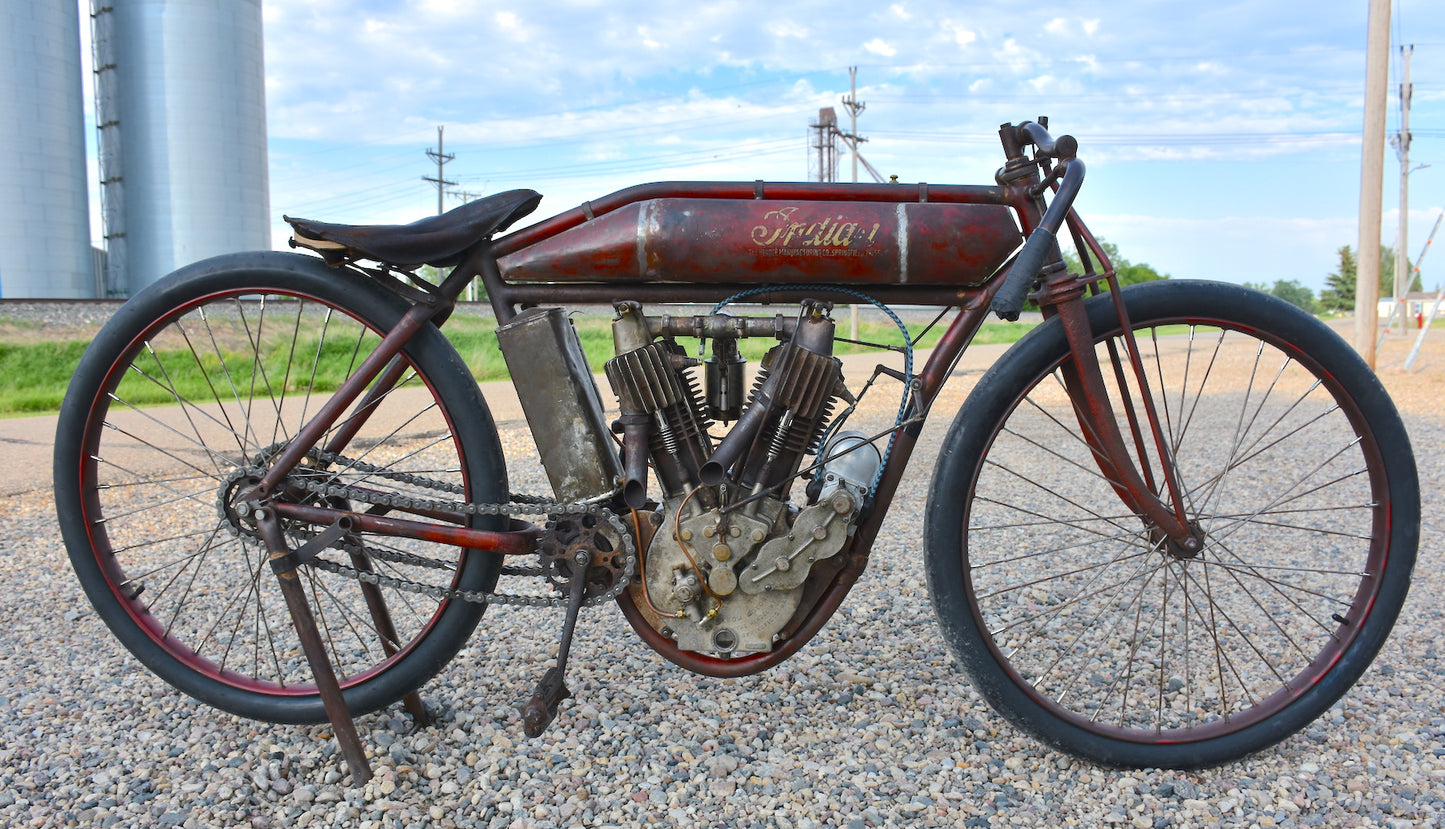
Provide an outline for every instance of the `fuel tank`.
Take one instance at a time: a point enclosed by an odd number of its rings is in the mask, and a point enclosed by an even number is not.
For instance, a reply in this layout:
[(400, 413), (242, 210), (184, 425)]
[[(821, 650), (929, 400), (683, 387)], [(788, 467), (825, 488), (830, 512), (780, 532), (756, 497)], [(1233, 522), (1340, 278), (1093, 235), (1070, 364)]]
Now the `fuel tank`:
[(864, 285), (897, 284), (974, 286), (987, 282), (1024, 239), (1009, 207), (993, 204), (796, 201), (702, 198), (657, 198), (624, 205), (498, 259), (502, 274), (508, 282), (664, 282), (701, 281), (738, 284), (831, 283)]

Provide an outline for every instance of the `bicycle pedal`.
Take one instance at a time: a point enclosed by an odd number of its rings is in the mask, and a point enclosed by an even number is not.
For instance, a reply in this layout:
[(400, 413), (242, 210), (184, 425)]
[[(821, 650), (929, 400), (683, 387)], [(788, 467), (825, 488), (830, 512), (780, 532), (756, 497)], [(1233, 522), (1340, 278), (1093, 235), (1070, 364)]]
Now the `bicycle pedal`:
[(527, 703), (521, 709), (524, 733), (530, 738), (538, 738), (556, 717), (560, 703), (572, 696), (563, 680), (563, 670), (559, 667), (552, 667), (546, 674)]

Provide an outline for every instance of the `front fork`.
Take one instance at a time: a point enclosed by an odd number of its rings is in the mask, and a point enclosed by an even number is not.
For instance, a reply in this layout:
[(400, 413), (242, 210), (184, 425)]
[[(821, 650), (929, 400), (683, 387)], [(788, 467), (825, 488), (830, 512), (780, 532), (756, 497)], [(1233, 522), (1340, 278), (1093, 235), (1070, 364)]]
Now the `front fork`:
[[(1061, 270), (1045, 276), (1039, 300), (1047, 312), (1058, 316), (1072, 353), (1061, 372), (1085, 440), (1101, 473), (1127, 507), (1147, 520), (1153, 535), (1168, 538), (1178, 555), (1191, 557), (1200, 551), (1204, 542), (1197, 529), (1188, 521), (1173, 452), (1163, 432), (1119, 287), (1113, 275), (1108, 277), (1110, 293), (1122, 331), (1123, 356), (1112, 339), (1106, 348), (1125, 412), (1134, 453), (1130, 449), (1113, 406), (1083, 299), (1082, 282)], [(1132, 373), (1143, 416), (1142, 421), (1131, 397), (1125, 371)], [(1152, 441), (1154, 464), (1147, 448)]]

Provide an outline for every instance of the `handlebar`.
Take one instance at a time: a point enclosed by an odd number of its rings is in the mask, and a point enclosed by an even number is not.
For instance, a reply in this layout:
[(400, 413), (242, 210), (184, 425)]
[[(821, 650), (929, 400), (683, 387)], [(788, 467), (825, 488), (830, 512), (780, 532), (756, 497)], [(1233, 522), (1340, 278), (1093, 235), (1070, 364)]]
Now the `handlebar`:
[(1012, 321), (1017, 320), (1028, 294), (1044, 267), (1060, 258), (1056, 236), (1063, 224), (1081, 187), (1085, 173), (1084, 164), (1076, 157), (1078, 142), (1070, 135), (1053, 138), (1042, 125), (1032, 122), (1025, 122), (1016, 128), (1006, 124), (1002, 131), (1014, 133), (1004, 137), (1005, 149), (1011, 160), (1022, 159), (1020, 145), (1031, 144), (1038, 148), (1038, 155), (1054, 158), (1063, 172), (1058, 188), (1038, 225), (1029, 236), (1004, 277), (1005, 282), (992, 299), (990, 307), (1000, 318)]
[(1064, 135), (1057, 138), (1052, 137), (1045, 127), (1035, 122), (1024, 122), (1016, 128), (1022, 134), (1020, 143), (1030, 143), (1036, 146), (1041, 154), (1063, 161), (1073, 158), (1077, 154), (1078, 144), (1077, 140), (1071, 135)]

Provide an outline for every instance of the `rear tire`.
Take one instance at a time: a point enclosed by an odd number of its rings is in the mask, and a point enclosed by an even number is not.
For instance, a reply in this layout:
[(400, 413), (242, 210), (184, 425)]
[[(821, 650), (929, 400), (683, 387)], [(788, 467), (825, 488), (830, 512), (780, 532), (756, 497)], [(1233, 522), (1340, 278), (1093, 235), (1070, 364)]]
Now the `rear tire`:
[[(1272, 745), (1318, 717), (1357, 681), (1386, 639), (1406, 596), (1418, 542), (1419, 494), (1414, 458), (1402, 422), (1377, 378), (1348, 345), (1319, 321), (1275, 298), (1231, 285), (1170, 280), (1123, 289), (1155, 406), (1181, 481), (1186, 513), (1203, 533), (1205, 549), (1192, 555), (1175, 547), (1122, 504), (1086, 446), (1058, 369), (1070, 354), (1058, 319), (1047, 321), (1018, 343), (980, 380), (947, 435), (935, 474), (926, 520), (927, 572), (945, 638), (983, 696), (1012, 722), (1061, 750), (1111, 766), (1188, 768), (1223, 763)], [(1108, 341), (1124, 354), (1112, 298), (1105, 295), (1087, 303), (1116, 417), (1129, 434)], [(1145, 423), (1137, 386), (1130, 378), (1130, 400)], [(1148, 447), (1149, 465), (1158, 469), (1157, 451)]]
[[(57, 514), (73, 567), (96, 611), (129, 651), (166, 682), (208, 704), (245, 717), (285, 723), (324, 723), (326, 715), (262, 543), (235, 514), (230, 495), (244, 469), (262, 467), (405, 313), (406, 302), (353, 270), (329, 268), (316, 259), (286, 253), (227, 255), (190, 266), (145, 289), (118, 311), (85, 353), (69, 389), (58, 423), (55, 457)], [(402, 352), (410, 369), (341, 454), (368, 466), (339, 461), (306, 467), (312, 474), (390, 494), (499, 504), (508, 500), (504, 462), (491, 416), (464, 363), (435, 327), (425, 326)], [(355, 580), (305, 566), (299, 572), (352, 714), (378, 710), (421, 686), (457, 653), (477, 625), (485, 606), (381, 588), (396, 629), (396, 640), (384, 642)], [(500, 556), (399, 539), (362, 536), (371, 566), (383, 575), (465, 590), (493, 590), (500, 568)], [(421, 489), (396, 472), (448, 482), (450, 494)], [(291, 524), (292, 546), (321, 527)], [(349, 566), (349, 555), (332, 548), (323, 555)]]

